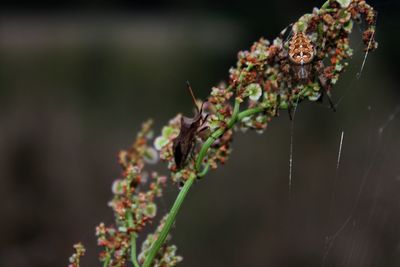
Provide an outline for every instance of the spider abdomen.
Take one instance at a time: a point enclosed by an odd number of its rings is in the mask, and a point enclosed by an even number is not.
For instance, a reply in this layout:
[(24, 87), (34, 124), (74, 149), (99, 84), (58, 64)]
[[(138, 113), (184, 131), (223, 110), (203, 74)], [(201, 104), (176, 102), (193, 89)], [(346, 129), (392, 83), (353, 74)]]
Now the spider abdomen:
[(300, 32), (294, 34), (289, 43), (289, 50), (288, 52), (290, 61), (298, 65), (304, 65), (308, 64), (313, 60), (315, 52), (314, 53), (314, 48), (310, 40), (304, 33)]

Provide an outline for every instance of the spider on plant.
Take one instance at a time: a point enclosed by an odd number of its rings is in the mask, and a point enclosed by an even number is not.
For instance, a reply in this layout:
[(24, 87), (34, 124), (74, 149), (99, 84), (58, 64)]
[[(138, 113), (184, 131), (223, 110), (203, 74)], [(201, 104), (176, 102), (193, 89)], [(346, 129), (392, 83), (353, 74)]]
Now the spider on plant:
[[(322, 86), (323, 90), (318, 100), (318, 101), (322, 101), (324, 94), (327, 96), (331, 109), (335, 112), (335, 107), (329, 94), (331, 88), (323, 72), (325, 67), (322, 59), (318, 59), (316, 49), (310, 38), (305, 33), (300, 31), (301, 32), (290, 33), (291, 36), (288, 42), (283, 43), (283, 48), (284, 52), (281, 58), (281, 68), (288, 74), (287, 77), (289, 77), (287, 81), (289, 88), (293, 88), (293, 85), (304, 85), (316, 81)], [(292, 106), (289, 106), (289, 116), (292, 118), (291, 110)], [(288, 48), (284, 47), (285, 43), (288, 44)]]

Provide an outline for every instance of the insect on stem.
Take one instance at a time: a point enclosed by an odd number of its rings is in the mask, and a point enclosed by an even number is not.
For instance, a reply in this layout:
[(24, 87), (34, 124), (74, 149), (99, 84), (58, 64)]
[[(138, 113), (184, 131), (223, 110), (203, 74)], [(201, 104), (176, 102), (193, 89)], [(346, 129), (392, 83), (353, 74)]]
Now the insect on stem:
[(179, 135), (174, 139), (173, 144), (173, 151), (175, 163), (177, 168), (180, 169), (185, 165), (187, 159), (192, 153), (196, 143), (196, 138), (198, 133), (206, 128), (203, 128), (206, 121), (208, 116), (203, 116), (202, 112), (204, 101), (199, 109), (196, 103), (196, 99), (192, 90), (189, 82), (187, 80), (187, 87), (192, 97), (192, 99), (196, 107), (197, 113), (193, 118), (182, 116)]

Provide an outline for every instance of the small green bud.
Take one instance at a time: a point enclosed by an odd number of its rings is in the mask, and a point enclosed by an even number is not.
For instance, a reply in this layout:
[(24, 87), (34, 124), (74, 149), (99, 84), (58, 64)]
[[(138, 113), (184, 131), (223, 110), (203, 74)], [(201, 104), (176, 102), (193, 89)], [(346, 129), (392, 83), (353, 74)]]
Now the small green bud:
[(309, 100), (312, 101), (316, 101), (320, 98), (321, 94), (318, 92), (313, 92), (315, 93), (311, 93), (308, 97)]
[(249, 97), (252, 101), (256, 101), (260, 98), (262, 94), (262, 90), (260, 85), (257, 83), (251, 83), (253, 84), (249, 84), (246, 88), (246, 91)]
[(145, 216), (152, 218), (156, 216), (157, 208), (157, 206), (153, 203), (149, 203), (146, 207), (143, 212)]
[(288, 109), (288, 105), (287, 101), (282, 100), (284, 101), (281, 100), (279, 108), (282, 109)]
[(144, 158), (145, 162), (150, 163), (148, 164), (153, 164), (157, 163), (158, 159), (158, 154), (156, 150), (154, 148), (150, 147), (149, 147), (144, 154)]
[(161, 150), (164, 146), (168, 144), (169, 140), (163, 136), (160, 136), (156, 138), (154, 142), (154, 146), (157, 150)]
[(118, 229), (119, 233), (120, 232), (126, 233), (127, 232), (127, 228), (123, 226), (120, 226)]
[(350, 4), (352, 1), (350, 0), (334, 0), (338, 3), (339, 3), (342, 8), (347, 8)]
[(123, 189), (122, 185), (123, 181), (120, 179), (118, 179), (114, 181), (112, 185), (112, 190), (113, 194), (118, 195), (124, 194), (123, 193)]
[(174, 129), (172, 127), (166, 126), (164, 128), (163, 126), (162, 132), (162, 136), (166, 138), (168, 138), (174, 133)]
[(343, 69), (343, 65), (339, 63), (338, 62), (335, 66), (335, 70), (339, 72)]

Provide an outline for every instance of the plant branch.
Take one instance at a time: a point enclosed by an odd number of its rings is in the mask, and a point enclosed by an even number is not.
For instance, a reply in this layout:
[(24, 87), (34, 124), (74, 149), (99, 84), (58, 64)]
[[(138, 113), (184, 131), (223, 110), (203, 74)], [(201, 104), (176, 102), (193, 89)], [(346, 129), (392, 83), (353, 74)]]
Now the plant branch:
[[(371, 36), (369, 43), (373, 41), (375, 15), (372, 8), (363, 1), (359, 0), (345, 1), (336, 1), (339, 5), (331, 5), (332, 1), (327, 0), (320, 10), (327, 13), (329, 7), (333, 8), (328, 12), (336, 12), (337, 16), (342, 13), (348, 14), (340, 22), (340, 27), (327, 27), (327, 32), (323, 40), (330, 44), (323, 49), (322, 58), (335, 58), (335, 63), (327, 67), (321, 66), (321, 74), (326, 80), (315, 83), (310, 81), (307, 85), (302, 84), (292, 88), (291, 82), (293, 78), (290, 71), (282, 72), (283, 67), (291, 69), (291, 64), (270, 51), (280, 51), (283, 47), (281, 38), (277, 38), (278, 44), (270, 44), (262, 39), (253, 45), (250, 51), (239, 53), (238, 67), (231, 71), (232, 82), (226, 91), (230, 93), (232, 89), (236, 88), (236, 96), (232, 114), (228, 121), (220, 127), (214, 130), (202, 145), (195, 162), (193, 171), (191, 165), (187, 170), (190, 174), (173, 205), (164, 225), (156, 240), (152, 245), (142, 267), (149, 267), (166, 239), (181, 206), (190, 188), (197, 177), (203, 177), (208, 173), (211, 160), (205, 160), (208, 155), (209, 150), (217, 140), (233, 127), (236, 123), (259, 113), (265, 112), (265, 116), (261, 118), (261, 122), (257, 121), (258, 118), (249, 118), (250, 122), (254, 123), (256, 129), (264, 129), (268, 119), (276, 115), (277, 109), (287, 109), (280, 102), (281, 97), (285, 97), (291, 105), (297, 104), (299, 100), (306, 99), (313, 101), (320, 97), (319, 91), (327, 88), (327, 80), (330, 85), (335, 84), (342, 70), (346, 60), (351, 56), (351, 51), (348, 47), (348, 35), (351, 30), (346, 24), (351, 22), (352, 14), (366, 15), (369, 28), (363, 34), (363, 42), (367, 42), (365, 36)], [(259, 102), (260, 106), (249, 105), (253, 107), (240, 112), (240, 104), (244, 98), (254, 96), (251, 89), (255, 89), (256, 100), (263, 94), (261, 85), (279, 88), (285, 85), (289, 87), (287, 91), (269, 91), (265, 88), (269, 94), (270, 98), (265, 97)], [(319, 22), (323, 25), (330, 24), (318, 14), (312, 13), (300, 18), (292, 28), (301, 31), (310, 27), (308, 23), (312, 21), (317, 26)], [(336, 54), (343, 55), (340, 60), (336, 60)], [(254, 66), (262, 66), (250, 72)], [(230, 103), (226, 102), (226, 107), (230, 109)], [(269, 77), (264, 77), (266, 72)], [(376, 48), (375, 42), (372, 48)], [(267, 65), (267, 71), (263, 67)], [(308, 17), (312, 16), (313, 20)]]
[(208, 168), (204, 171), (200, 171), (202, 163), (208, 151), (208, 150), (215, 141), (229, 129), (232, 128), (237, 119), (239, 113), (240, 105), (240, 101), (236, 98), (235, 102), (232, 116), (227, 124), (227, 126), (223, 128), (219, 128), (214, 132), (208, 138), (204, 143), (201, 148), (197, 158), (195, 167), (197, 172), (200, 173), (199, 177), (200, 177), (204, 176), (208, 169)]
[[(135, 232), (133, 230), (130, 235), (131, 249), (131, 262), (133, 263), (134, 267), (140, 267), (140, 266), (137, 260), (136, 249), (136, 240), (137, 236)], [(133, 216), (131, 212), (128, 212), (127, 217), (128, 217), (128, 221), (129, 229), (132, 230), (133, 224)]]
[(112, 249), (111, 251), (107, 256), (105, 260), (104, 259), (103, 267), (108, 267), (109, 265), (110, 260), (111, 260), (110, 256), (113, 252)]
[(246, 117), (262, 112), (267, 108), (259, 107), (255, 107), (257, 108), (248, 109), (239, 113), (237, 117), (238, 122), (239, 121)]
[[(162, 245), (165, 241), (173, 224), (175, 220), (179, 210), (186, 196), (196, 177), (195, 175), (191, 175), (185, 183), (182, 189), (179, 193), (172, 207), (165, 224), (159, 235), (157, 239), (152, 246), (149, 253), (146, 258), (144, 263), (142, 267), (149, 267), (151, 264)], [(254, 108), (250, 109), (240, 112), (240, 100), (236, 98), (232, 116), (228, 122), (226, 127), (215, 130), (205, 142), (202, 146), (196, 161), (196, 171), (200, 170), (203, 161), (209, 149), (216, 139), (218, 139), (222, 135), (228, 130), (232, 128), (237, 121), (239, 121), (245, 117), (261, 112), (265, 109), (263, 108)], [(203, 177), (208, 171), (210, 165), (206, 165), (205, 169), (200, 173), (196, 176)], [(133, 246), (131, 249), (133, 250)]]
[[(196, 177), (195, 175), (191, 175), (185, 183), (182, 189), (179, 193), (172, 207), (165, 224), (159, 235), (157, 239), (152, 246), (149, 253), (146, 258), (144, 263), (142, 267), (149, 267), (154, 259), (160, 248), (165, 241), (172, 226), (175, 220), (179, 210), (186, 196)], [(240, 105), (241, 101), (236, 98), (233, 111), (232, 116), (228, 122), (226, 127), (215, 130), (205, 142), (202, 146), (197, 158), (195, 166), (197, 171), (199, 171), (201, 167), (203, 161), (209, 149), (214, 142), (228, 130), (232, 128), (237, 121), (239, 121), (245, 117), (261, 112), (265, 109), (263, 108), (256, 108), (250, 109), (240, 112)], [(208, 172), (209, 166), (207, 164), (203, 171), (198, 173), (197, 176), (200, 177), (204, 176)], [(133, 250), (133, 246), (131, 249)]]
[(195, 175), (191, 175), (185, 183), (183, 187), (179, 193), (174, 203), (168, 216), (164, 226), (159, 235), (157, 239), (153, 244), (142, 266), (143, 267), (149, 267), (157, 254), (159, 250), (165, 241), (174, 222), (180, 208), (186, 196), (196, 177)]
[[(219, 127), (211, 129), (211, 133), (201, 146), (194, 163), (187, 164), (184, 168), (176, 168), (175, 153), (171, 153), (175, 145), (174, 136), (179, 127), (179, 115), (173, 118), (151, 145), (151, 121), (145, 123), (131, 148), (119, 153), (119, 161), (123, 169), (122, 176), (113, 183), (114, 198), (110, 202), (116, 216), (116, 225), (125, 227), (106, 226), (102, 222), (96, 229), (98, 244), (102, 249), (100, 256), (103, 266), (124, 266), (130, 260), (134, 267), (149, 267), (155, 265), (155, 259), (171, 267), (182, 261), (182, 257), (175, 255), (176, 247), (165, 244), (181, 206), (196, 178), (205, 176), (210, 170), (225, 162), (230, 154), (233, 133), (232, 129), (237, 122), (242, 130), (251, 129), (263, 131), (271, 119), (277, 116), (279, 110), (294, 107), (302, 100), (317, 101), (325, 94), (329, 97), (330, 89), (334, 86), (345, 69), (352, 54), (349, 40), (353, 27), (353, 22), (357, 22), (361, 16), (366, 23), (367, 29), (362, 32), (362, 40), (366, 48), (365, 59), (369, 51), (378, 48), (375, 39), (376, 11), (363, 0), (326, 0), (322, 7), (304, 15), (288, 27), (276, 38), (271, 42), (263, 38), (253, 44), (249, 50), (239, 52), (236, 67), (230, 69), (229, 86), (219, 85), (213, 88), (208, 100), (211, 112), (216, 111), (212, 123), (221, 122)], [(144, 193), (136, 189), (145, 182), (141, 178), (143, 168), (148, 159), (157, 161), (158, 155), (160, 159), (168, 161), (172, 180), (185, 182), (169, 212), (161, 221), (154, 234), (148, 234), (138, 258), (137, 251), (137, 236), (142, 228), (153, 221), (156, 209), (154, 198), (162, 195), (162, 187), (167, 181), (164, 176), (151, 172), (151, 177), (155, 179)], [(316, 60), (311, 63), (307, 74), (310, 78), (307, 82), (297, 81), (299, 77), (298, 67), (293, 64), (291, 54), (297, 53), (290, 44), (300, 40), (320, 49), (317, 56), (320, 60)], [(70, 266), (79, 266), (81, 257), (85, 251), (83, 245), (79, 243), (74, 246), (75, 252), (70, 259)], [(283, 40), (285, 33), (289, 27), (290, 40)], [(241, 104), (246, 98), (250, 100), (246, 109)], [(194, 145), (195, 139), (190, 139), (190, 145)], [(313, 58), (317, 50), (310, 53)], [(154, 152), (154, 148), (159, 150), (159, 154)], [(138, 202), (141, 205), (129, 205)], [(235, 103), (232, 109), (232, 99)], [(130, 250), (125, 246), (129, 244)]]
[[(130, 252), (131, 261), (134, 266), (135, 267), (140, 267), (140, 266), (137, 260), (136, 249), (136, 240), (137, 236), (135, 232), (133, 231), (134, 225), (133, 219), (133, 215), (132, 211), (128, 211), (126, 215), (127, 217), (128, 230), (130, 231)], [(128, 186), (128, 190), (130, 190), (130, 183)]]
[(131, 233), (131, 260), (134, 266), (135, 267), (140, 267), (140, 266), (137, 260), (136, 251), (136, 240), (137, 236), (136, 233)]

